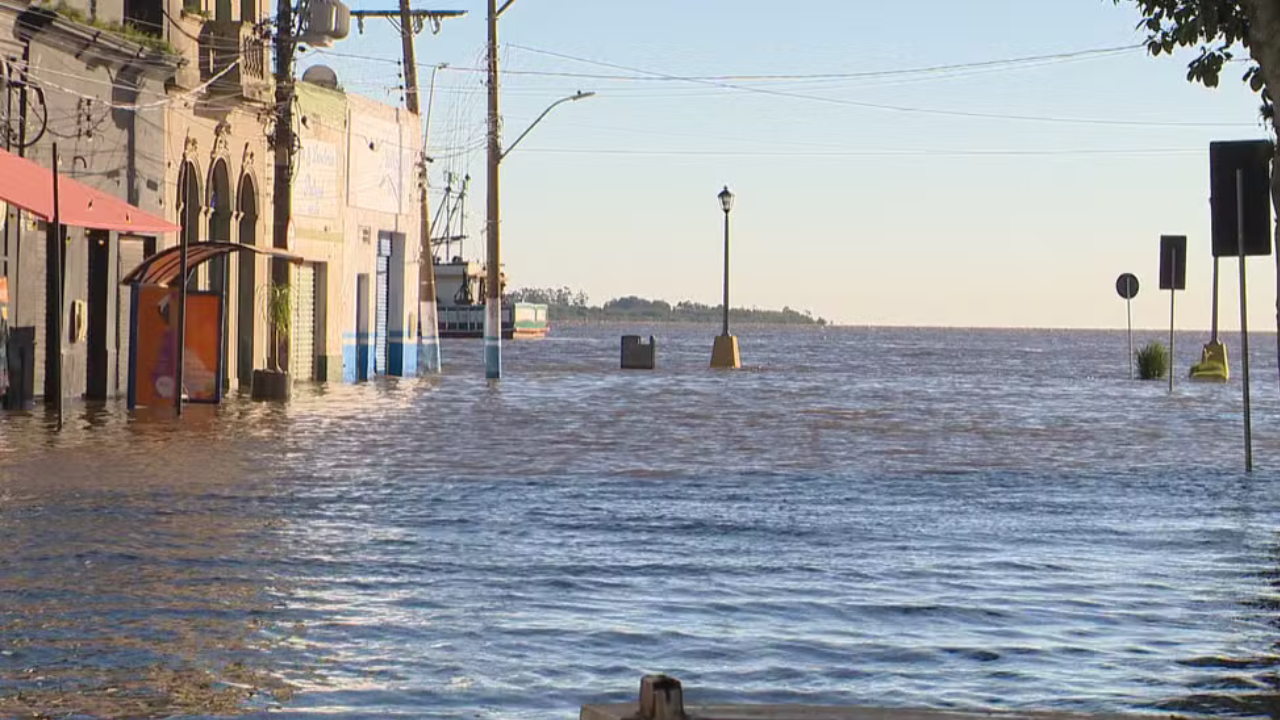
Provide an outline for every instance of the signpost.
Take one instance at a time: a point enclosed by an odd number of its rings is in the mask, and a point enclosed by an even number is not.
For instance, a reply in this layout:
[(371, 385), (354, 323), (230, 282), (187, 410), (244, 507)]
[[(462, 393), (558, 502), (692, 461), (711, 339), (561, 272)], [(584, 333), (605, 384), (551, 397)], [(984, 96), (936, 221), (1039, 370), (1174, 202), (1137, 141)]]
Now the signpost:
[(1139, 292), (1139, 283), (1137, 277), (1130, 273), (1123, 273), (1116, 280), (1116, 290), (1120, 297), (1126, 300), (1128, 335), (1128, 351), (1130, 379), (1133, 379), (1133, 369), (1134, 355), (1132, 333), (1131, 301)]
[(1169, 374), (1169, 393), (1173, 392), (1175, 355), (1174, 316), (1176, 291), (1185, 289), (1186, 250), (1187, 238), (1183, 236), (1162, 235), (1160, 254), (1160, 289), (1170, 289)]
[(1210, 142), (1211, 215), (1214, 257), (1235, 256), (1239, 264), (1240, 315), (1243, 410), (1246, 473), (1252, 471), (1252, 447), (1246, 271), (1246, 256), (1271, 254), (1271, 206), (1270, 161), (1275, 149), (1269, 140)]

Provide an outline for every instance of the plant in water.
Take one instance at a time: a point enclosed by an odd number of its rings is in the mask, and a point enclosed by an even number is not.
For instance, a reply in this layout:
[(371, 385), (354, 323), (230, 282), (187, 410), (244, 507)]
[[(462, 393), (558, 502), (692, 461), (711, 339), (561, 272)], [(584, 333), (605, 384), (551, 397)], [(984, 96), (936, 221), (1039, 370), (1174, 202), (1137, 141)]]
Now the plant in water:
[(275, 351), (273, 360), (274, 368), (282, 372), (287, 370), (290, 323), (292, 316), (290, 285), (283, 283), (273, 283), (268, 287), (267, 304), (267, 320), (273, 338)]
[(1138, 375), (1140, 379), (1147, 380), (1163, 378), (1169, 369), (1170, 361), (1167, 348), (1160, 342), (1152, 341), (1136, 352)]

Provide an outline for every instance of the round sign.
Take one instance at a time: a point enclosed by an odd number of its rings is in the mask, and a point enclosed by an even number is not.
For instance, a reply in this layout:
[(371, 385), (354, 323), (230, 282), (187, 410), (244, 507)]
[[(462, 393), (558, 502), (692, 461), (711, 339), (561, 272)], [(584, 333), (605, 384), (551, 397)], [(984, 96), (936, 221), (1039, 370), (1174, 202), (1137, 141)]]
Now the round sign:
[(1116, 285), (1116, 290), (1119, 295), (1126, 300), (1131, 299), (1137, 295), (1139, 290), (1139, 283), (1137, 277), (1130, 273), (1124, 273), (1117, 278)]

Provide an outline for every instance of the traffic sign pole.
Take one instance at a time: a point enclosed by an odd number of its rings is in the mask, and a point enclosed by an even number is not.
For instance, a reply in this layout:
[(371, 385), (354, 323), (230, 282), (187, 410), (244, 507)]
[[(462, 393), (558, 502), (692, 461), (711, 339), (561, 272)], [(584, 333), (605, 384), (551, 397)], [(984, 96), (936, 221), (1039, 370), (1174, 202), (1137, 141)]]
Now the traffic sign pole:
[(1134, 370), (1133, 366), (1134, 360), (1132, 329), (1131, 298), (1126, 298), (1128, 333), (1128, 354), (1130, 379), (1134, 379)]
[(1116, 280), (1116, 291), (1126, 302), (1129, 356), (1129, 368), (1130, 378), (1134, 378), (1134, 357), (1132, 331), (1131, 299), (1138, 294), (1139, 286), (1137, 277), (1130, 273), (1123, 273)]

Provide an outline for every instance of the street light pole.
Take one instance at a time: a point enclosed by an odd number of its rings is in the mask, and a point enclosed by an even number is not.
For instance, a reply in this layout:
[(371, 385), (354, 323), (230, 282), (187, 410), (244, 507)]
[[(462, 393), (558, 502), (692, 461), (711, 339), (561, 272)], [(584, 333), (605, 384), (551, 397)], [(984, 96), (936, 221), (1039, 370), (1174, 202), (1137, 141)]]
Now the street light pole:
[(722, 333), (714, 339), (711, 364), (712, 368), (740, 368), (741, 364), (737, 339), (729, 333), (729, 217), (735, 197), (726, 185), (718, 195), (724, 215), (724, 267), (723, 290), (723, 316)]
[[(722, 335), (729, 337), (729, 217), (733, 195), (729, 194), (729, 201), (724, 207), (724, 267), (723, 290), (723, 318)], [(729, 193), (727, 186), (721, 195), (723, 201), (725, 194)]]

